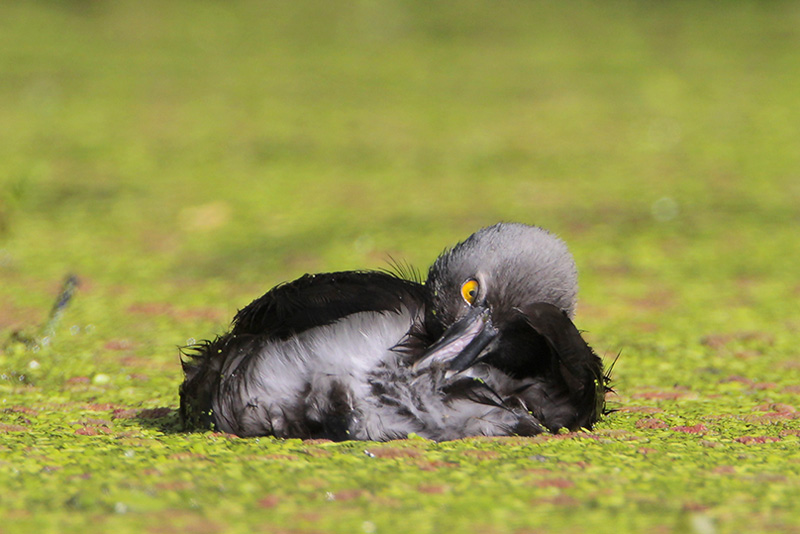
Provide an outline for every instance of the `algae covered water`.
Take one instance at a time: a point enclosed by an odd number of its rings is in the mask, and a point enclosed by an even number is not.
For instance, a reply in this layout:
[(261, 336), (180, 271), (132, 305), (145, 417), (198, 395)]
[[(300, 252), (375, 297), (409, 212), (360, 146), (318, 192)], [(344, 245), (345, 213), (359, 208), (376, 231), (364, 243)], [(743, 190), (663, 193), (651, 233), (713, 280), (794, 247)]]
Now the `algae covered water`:
[[(666, 3), (422, 2), (242, 2), (4, 2), (0, 7), (0, 527), (3, 532), (499, 532), (792, 532), (800, 528), (800, 392), (797, 224), (800, 219), (800, 34), (800, 8), (793, 2)], [(587, 340), (613, 368), (612, 412), (592, 431), (528, 438), (472, 439), (439, 444), (417, 438), (384, 444), (236, 438), (224, 434), (180, 432), (176, 414), (181, 376), (178, 347), (226, 330), (229, 318), (267, 288), (310, 272), (386, 267), (393, 261), (424, 269), (443, 246), (498, 220), (539, 224), (564, 237), (576, 257), (581, 289), (576, 318)], [(69, 274), (80, 280), (67, 305), (52, 313)]]

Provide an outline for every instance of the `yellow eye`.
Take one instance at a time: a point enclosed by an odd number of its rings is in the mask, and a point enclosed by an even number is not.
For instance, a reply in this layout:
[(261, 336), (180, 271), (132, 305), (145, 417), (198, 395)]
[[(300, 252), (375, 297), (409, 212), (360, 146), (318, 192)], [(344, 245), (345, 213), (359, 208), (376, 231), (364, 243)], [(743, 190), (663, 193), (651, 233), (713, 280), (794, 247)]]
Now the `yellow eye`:
[(476, 280), (471, 279), (464, 283), (461, 287), (461, 294), (463, 298), (468, 304), (472, 305), (476, 299), (478, 294), (479, 285)]

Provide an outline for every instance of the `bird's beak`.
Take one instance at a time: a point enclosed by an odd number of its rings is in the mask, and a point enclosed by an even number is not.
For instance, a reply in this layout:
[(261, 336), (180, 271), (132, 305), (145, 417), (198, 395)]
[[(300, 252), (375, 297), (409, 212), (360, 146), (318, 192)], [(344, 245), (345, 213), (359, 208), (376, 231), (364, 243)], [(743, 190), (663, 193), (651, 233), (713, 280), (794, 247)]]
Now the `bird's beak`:
[(456, 373), (468, 368), (479, 361), (484, 350), (499, 333), (492, 324), (489, 310), (485, 307), (477, 306), (472, 308), (466, 316), (456, 322), (445, 331), (441, 338), (432, 345), (421, 359), (413, 366), (417, 369), (423, 369), (433, 364), (440, 364), (448, 370)]

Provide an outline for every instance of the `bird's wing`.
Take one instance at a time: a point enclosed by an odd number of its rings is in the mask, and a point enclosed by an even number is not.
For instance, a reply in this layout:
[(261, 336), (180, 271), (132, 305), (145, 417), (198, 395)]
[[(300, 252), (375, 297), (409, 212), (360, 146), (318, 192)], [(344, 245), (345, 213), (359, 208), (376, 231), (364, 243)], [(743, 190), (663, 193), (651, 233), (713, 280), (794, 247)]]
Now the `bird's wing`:
[(546, 303), (534, 303), (519, 309), (528, 325), (545, 340), (550, 353), (550, 364), (542, 375), (533, 379), (532, 384), (521, 396), (529, 407), (540, 410), (539, 417), (543, 424), (552, 430), (564, 427), (572, 429), (581, 428), (590, 428), (602, 413), (607, 380), (603, 372), (602, 361), (584, 340), (571, 320), (558, 308)]
[(422, 307), (426, 299), (424, 286), (414, 281), (406, 280), (389, 273), (372, 271), (349, 271), (304, 276), (294, 281), (277, 286), (238, 312), (234, 318), (231, 333), (236, 335), (255, 334), (270, 339), (284, 339), (310, 328), (330, 324), (348, 315), (361, 312), (399, 312), (404, 308), (414, 313)]

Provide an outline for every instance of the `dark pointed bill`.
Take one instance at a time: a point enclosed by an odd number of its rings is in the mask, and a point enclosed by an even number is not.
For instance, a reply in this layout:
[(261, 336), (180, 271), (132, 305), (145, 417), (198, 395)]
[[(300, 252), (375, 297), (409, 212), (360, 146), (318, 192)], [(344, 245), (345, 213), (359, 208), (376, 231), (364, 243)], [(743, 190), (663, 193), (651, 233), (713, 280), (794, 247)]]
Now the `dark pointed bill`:
[(448, 328), (439, 340), (431, 346), (426, 354), (414, 365), (415, 369), (421, 370), (435, 364), (441, 365), (453, 372), (460, 372), (476, 363), (484, 350), (493, 339), (497, 336), (498, 332), (492, 324), (488, 309), (480, 307), (475, 307), (464, 317)]

